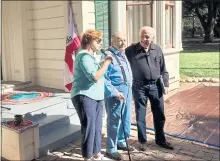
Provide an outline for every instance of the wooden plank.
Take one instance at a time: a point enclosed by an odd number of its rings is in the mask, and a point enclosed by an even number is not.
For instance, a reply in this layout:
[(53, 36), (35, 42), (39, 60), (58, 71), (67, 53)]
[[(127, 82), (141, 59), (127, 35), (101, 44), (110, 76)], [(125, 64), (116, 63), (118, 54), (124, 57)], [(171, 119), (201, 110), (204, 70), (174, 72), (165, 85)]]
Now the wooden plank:
[(49, 29), (60, 28), (64, 27), (64, 17), (59, 17), (57, 18), (46, 19), (40, 20), (28, 21), (28, 28), (29, 30), (34, 29)]
[(38, 10), (34, 10), (28, 11), (28, 15), (31, 15), (29, 16), (28, 16), (28, 20), (47, 19), (45, 18), (59, 17), (64, 16), (64, 8), (62, 4), (61, 6), (57, 6), (49, 8), (40, 9)]
[[(36, 40), (41, 39), (59, 39), (63, 38), (63, 40), (66, 36), (66, 31), (65, 33), (64, 28), (58, 28), (54, 29), (52, 29), (40, 30), (31, 31), (33, 32), (33, 36), (32, 39), (38, 39)], [(29, 38), (31, 38), (30, 36)]]
[(56, 6), (59, 6), (64, 4), (64, 1), (32, 1), (32, 5), (31, 9), (33, 10), (40, 9), (48, 8)]
[(64, 61), (50, 60), (43, 60), (35, 59), (36, 67), (36, 68), (43, 69), (62, 70), (64, 69)]
[(35, 58), (38, 59), (43, 59), (47, 60), (45, 59), (52, 60), (64, 60), (65, 50), (66, 49), (60, 50), (50, 50), (36, 49), (37, 50), (33, 50), (34, 54), (35, 54)]
[(65, 49), (66, 45), (66, 41), (63, 37), (63, 39), (59, 39), (43, 40), (32, 40), (34, 45), (33, 48), (34, 49)]
[(47, 87), (52, 88), (60, 89), (64, 89), (64, 82), (63, 77), (60, 79), (52, 79), (44, 78), (43, 78), (36, 77), (32, 79), (35, 79), (36, 85)]
[(59, 79), (63, 78), (63, 74), (64, 70), (58, 70), (48, 69), (48, 70), (36, 68), (35, 69), (31, 69), (31, 76), (33, 77), (37, 77), (51, 79)]
[(36, 67), (36, 64), (35, 59), (29, 59), (30, 70), (31, 69)]

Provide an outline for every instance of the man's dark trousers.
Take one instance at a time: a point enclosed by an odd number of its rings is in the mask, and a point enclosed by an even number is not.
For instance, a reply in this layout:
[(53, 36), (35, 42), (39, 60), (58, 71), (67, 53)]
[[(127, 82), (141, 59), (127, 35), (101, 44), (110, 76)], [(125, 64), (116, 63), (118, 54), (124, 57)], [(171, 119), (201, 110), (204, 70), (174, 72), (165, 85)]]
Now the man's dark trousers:
[(133, 86), (133, 94), (135, 105), (136, 118), (138, 133), (138, 138), (139, 142), (143, 144), (147, 142), (146, 131), (146, 107), (148, 99), (150, 100), (151, 106), (151, 110), (153, 114), (154, 127), (155, 131), (155, 139), (156, 143), (164, 143), (165, 141), (165, 137), (163, 128), (164, 128), (165, 119), (164, 110), (164, 100), (163, 95), (160, 89), (156, 83), (154, 81), (146, 83), (138, 81), (134, 81)]

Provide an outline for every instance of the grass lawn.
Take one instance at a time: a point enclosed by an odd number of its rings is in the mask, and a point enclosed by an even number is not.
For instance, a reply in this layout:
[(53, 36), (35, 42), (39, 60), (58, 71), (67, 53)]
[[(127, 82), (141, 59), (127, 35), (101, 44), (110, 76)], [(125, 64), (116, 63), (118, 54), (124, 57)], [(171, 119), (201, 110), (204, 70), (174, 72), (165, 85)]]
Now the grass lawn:
[(220, 56), (219, 52), (190, 52), (190, 49), (189, 51), (185, 51), (180, 53), (180, 74), (181, 78), (188, 77), (210, 77), (219, 78), (219, 56)]

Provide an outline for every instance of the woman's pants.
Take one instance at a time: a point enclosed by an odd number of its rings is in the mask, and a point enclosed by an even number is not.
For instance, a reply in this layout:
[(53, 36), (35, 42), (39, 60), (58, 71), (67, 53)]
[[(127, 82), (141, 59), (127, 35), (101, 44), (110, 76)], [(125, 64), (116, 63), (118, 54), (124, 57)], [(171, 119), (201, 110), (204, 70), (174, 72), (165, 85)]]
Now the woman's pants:
[(81, 124), (81, 130), (82, 140), (81, 144), (82, 156), (85, 158), (91, 158), (93, 154), (97, 154), (97, 153), (101, 152), (101, 142), (102, 134), (101, 136), (102, 128), (102, 117), (103, 105), (103, 101), (94, 100), (84, 95), (78, 95), (74, 97), (71, 99), (76, 110), (80, 120)]

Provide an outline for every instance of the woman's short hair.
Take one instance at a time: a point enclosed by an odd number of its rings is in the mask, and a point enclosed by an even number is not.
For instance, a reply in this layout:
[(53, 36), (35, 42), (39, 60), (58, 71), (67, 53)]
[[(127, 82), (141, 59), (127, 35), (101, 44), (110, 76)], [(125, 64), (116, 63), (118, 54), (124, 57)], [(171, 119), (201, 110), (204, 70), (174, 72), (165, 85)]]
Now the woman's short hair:
[(101, 31), (93, 29), (89, 29), (87, 30), (83, 33), (83, 34), (81, 38), (81, 46), (84, 50), (87, 46), (87, 45), (91, 44), (93, 40), (100, 39), (102, 38), (103, 34)]

